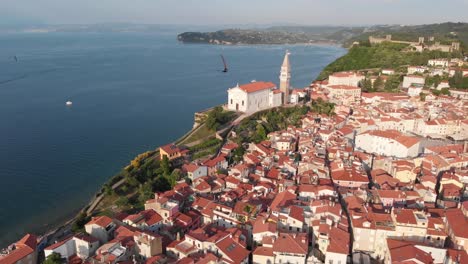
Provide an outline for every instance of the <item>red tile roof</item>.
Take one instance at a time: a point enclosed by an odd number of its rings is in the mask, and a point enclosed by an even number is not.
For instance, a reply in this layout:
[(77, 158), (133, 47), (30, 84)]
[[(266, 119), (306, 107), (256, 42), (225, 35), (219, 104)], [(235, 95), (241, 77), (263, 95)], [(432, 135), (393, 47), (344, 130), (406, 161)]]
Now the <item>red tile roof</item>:
[(226, 238), (216, 243), (216, 247), (221, 251), (234, 263), (240, 263), (244, 260), (249, 257), (250, 252), (246, 249), (240, 244), (235, 241), (230, 237), (226, 237)]
[(360, 87), (345, 85), (331, 85), (327, 87), (329, 88), (339, 90), (358, 90), (362, 89)]
[(411, 242), (401, 241), (391, 239), (387, 239), (387, 244), (390, 252), (392, 263), (408, 263), (408, 261), (417, 260), (421, 263), (433, 263), (433, 259), (430, 254), (418, 248), (413, 244)]
[(168, 144), (160, 147), (165, 152), (170, 155), (177, 153), (181, 151), (180, 148), (175, 145), (171, 143), (172, 144)]
[(273, 251), (276, 252), (307, 255), (308, 251), (308, 241), (307, 234), (303, 233), (297, 233), (291, 234), (283, 233), (278, 236), (273, 245)]
[(251, 93), (267, 89), (272, 89), (276, 87), (277, 86), (273, 83), (269, 82), (258, 81), (260, 82), (255, 82), (239, 86), (240, 89), (248, 93)]
[(468, 228), (466, 228), (468, 224), (468, 220), (460, 209), (450, 209), (446, 211), (446, 216), (448, 224), (452, 230), (455, 236), (463, 238), (468, 238)]
[(112, 219), (107, 216), (98, 216), (100, 217), (95, 217), (85, 225), (88, 225), (95, 224), (104, 228), (106, 228), (111, 222), (112, 224)]
[(21, 260), (25, 258), (29, 255), (34, 253), (36, 251), (37, 243), (37, 238), (36, 236), (31, 234), (27, 234), (20, 240), (16, 243), (15, 244), (16, 249), (11, 252), (7, 255), (2, 257), (0, 257), (0, 263), (3, 264), (14, 264)]
[(419, 143), (420, 139), (416, 137), (408, 136), (404, 136), (401, 132), (394, 130), (384, 130), (386, 131), (378, 130), (374, 130), (372, 131), (368, 131), (363, 134), (365, 134), (366, 133), (373, 136), (381, 137), (395, 140), (396, 141), (408, 148), (413, 146), (418, 143)]
[(257, 247), (253, 253), (253, 255), (257, 255), (266, 256), (274, 257), (273, 249), (269, 247)]

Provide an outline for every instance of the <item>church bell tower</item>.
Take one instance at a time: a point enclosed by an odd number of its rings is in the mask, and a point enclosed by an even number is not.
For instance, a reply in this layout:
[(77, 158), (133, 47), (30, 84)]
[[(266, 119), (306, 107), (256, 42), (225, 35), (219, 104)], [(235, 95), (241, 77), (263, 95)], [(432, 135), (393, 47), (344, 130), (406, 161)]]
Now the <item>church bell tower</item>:
[(289, 59), (289, 55), (291, 54), (287, 50), (281, 68), (280, 77), (279, 75), (280, 83), (280, 91), (282, 92), (283, 96), (283, 101), (282, 99), (283, 104), (285, 104), (289, 103), (289, 95), (290, 91), (289, 90), (290, 86), (291, 72)]

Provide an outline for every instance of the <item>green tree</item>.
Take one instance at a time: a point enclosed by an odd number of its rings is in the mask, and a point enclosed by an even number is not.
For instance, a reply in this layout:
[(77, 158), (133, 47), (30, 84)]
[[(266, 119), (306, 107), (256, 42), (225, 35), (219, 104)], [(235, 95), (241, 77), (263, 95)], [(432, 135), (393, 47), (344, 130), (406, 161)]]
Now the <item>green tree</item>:
[(449, 83), (451, 87), (462, 89), (468, 89), (468, 77), (464, 77), (462, 71), (458, 71), (460, 70), (456, 71), (453, 77), (449, 79)]
[(377, 77), (373, 84), (373, 91), (377, 91), (382, 90), (382, 89), (384, 85), (382, 78), (380, 76), (378, 77)]
[(161, 175), (160, 175), (158, 176), (157, 176), (153, 184), (153, 190), (157, 192), (164, 192), (172, 189), (172, 188), (171, 184), (167, 178)]
[(244, 156), (245, 151), (244, 147), (242, 145), (238, 145), (240, 146), (234, 150), (233, 153), (233, 157), (234, 161), (238, 162), (242, 160), (243, 158), (243, 154)]
[(182, 178), (181, 171), (178, 169), (176, 169), (172, 171), (171, 176), (172, 177), (177, 181), (181, 180)]
[(44, 264), (60, 264), (62, 263), (62, 259), (60, 254), (55, 252), (54, 252), (48, 256), (43, 263)]
[(397, 91), (400, 84), (400, 76), (396, 75), (392, 75), (391, 77), (390, 75), (385, 84), (385, 91), (389, 92), (393, 92)]
[(76, 233), (76, 232), (80, 232), (83, 231), (84, 227), (85, 224), (91, 220), (91, 219), (85, 212), (81, 212), (75, 220), (72, 225), (72, 231)]
[(166, 175), (170, 175), (171, 172), (169, 159), (168, 158), (167, 156), (163, 156), (163, 158), (161, 162), (161, 167), (163, 171), (163, 174)]
[(114, 194), (115, 194), (115, 192), (110, 185), (106, 183), (104, 186), (103, 190), (106, 195), (111, 196)]
[(227, 123), (230, 119), (233, 114), (232, 112), (225, 112), (221, 106), (216, 106), (208, 113), (207, 118), (205, 123), (208, 128), (212, 130), (216, 130), (221, 126)]
[(256, 127), (256, 133), (255, 140), (257, 143), (262, 141), (266, 139), (267, 137), (265, 129), (262, 124), (259, 123)]
[(251, 207), (253, 206), (247, 205), (246, 205), (243, 210), (245, 210), (243, 211), (249, 214), (251, 213), (253, 208)]
[(139, 190), (139, 194), (138, 198), (141, 203), (143, 203), (148, 200), (154, 197), (153, 185), (152, 187), (153, 183), (150, 181), (141, 186)]
[(426, 99), (426, 94), (421, 92), (419, 95), (420, 97), (420, 101), (423, 101), (423, 103)]
[(370, 79), (367, 78), (365, 79), (361, 82), (361, 87), (363, 92), (372, 92), (373, 88), (372, 87), (372, 83)]
[(427, 76), (425, 80), (425, 87), (430, 88), (437, 88), (441, 81), (441, 77), (438, 75), (434, 75), (436, 76)]
[(122, 208), (123, 207), (127, 207), (130, 203), (129, 204), (129, 200), (126, 196), (122, 196), (116, 201), (116, 205)]
[(448, 88), (442, 88), (441, 90), (441, 94), (446, 95), (450, 95), (450, 92)]

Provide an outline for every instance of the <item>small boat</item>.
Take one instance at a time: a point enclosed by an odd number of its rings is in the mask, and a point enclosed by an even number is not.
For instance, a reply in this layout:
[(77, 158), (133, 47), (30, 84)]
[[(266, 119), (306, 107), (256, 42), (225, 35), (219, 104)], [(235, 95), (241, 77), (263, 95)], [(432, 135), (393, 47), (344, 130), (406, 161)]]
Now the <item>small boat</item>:
[(221, 55), (222, 60), (224, 67), (225, 68), (221, 71), (225, 73), (229, 71), (228, 70), (227, 65), (225, 59), (223, 55)]
[(67, 106), (71, 106), (73, 104), (72, 101), (67, 101), (66, 104)]

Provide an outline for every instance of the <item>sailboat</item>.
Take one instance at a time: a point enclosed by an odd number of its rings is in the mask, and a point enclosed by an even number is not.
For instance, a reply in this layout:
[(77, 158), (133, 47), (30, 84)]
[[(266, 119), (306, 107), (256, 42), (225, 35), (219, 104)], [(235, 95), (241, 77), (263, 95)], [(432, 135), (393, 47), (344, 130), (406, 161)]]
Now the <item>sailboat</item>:
[(16, 55), (12, 58), (16, 61), (14, 62), (18, 62), (18, 59)]
[(227, 65), (225, 59), (223, 55), (220, 55), (224, 66), (224, 70), (221, 72), (227, 73), (225, 72), (229, 72), (228, 71)]

